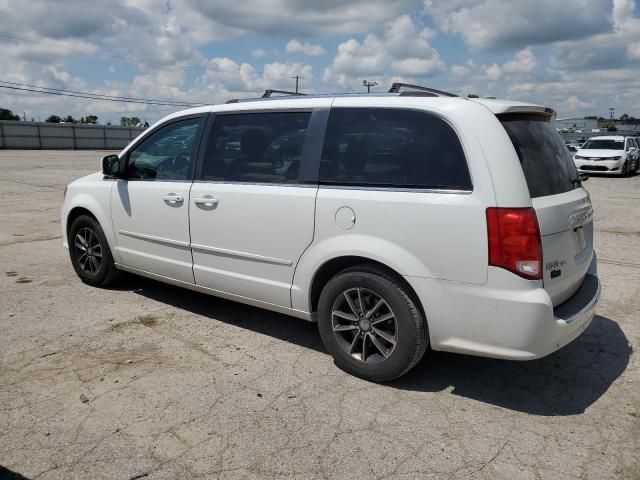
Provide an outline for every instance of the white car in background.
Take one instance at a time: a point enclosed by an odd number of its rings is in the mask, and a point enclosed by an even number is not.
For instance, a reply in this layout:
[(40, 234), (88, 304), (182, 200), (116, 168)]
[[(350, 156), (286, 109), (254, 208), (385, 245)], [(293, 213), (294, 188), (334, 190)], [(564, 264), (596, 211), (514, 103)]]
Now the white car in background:
[(574, 157), (574, 162), (579, 172), (584, 173), (589, 173), (610, 174), (624, 176), (637, 172), (639, 163), (638, 153), (639, 144), (637, 138), (619, 135), (614, 136), (600, 136), (590, 138), (576, 153)]

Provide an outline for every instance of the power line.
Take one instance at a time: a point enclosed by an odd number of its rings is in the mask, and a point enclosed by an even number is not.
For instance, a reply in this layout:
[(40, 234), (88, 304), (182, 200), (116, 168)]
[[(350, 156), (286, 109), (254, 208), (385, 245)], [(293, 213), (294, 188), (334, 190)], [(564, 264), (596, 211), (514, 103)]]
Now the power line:
[(158, 99), (148, 99), (136, 97), (130, 97), (109, 95), (90, 92), (84, 92), (72, 90), (49, 87), (44, 87), (35, 85), (19, 83), (0, 80), (0, 83), (16, 86), (34, 88), (59, 92), (70, 93), (84, 95), (89, 95), (98, 97), (102, 97), (106, 100), (121, 100), (132, 101), (155, 102), (162, 102), (167, 105), (172, 105), (183, 106), (187, 105), (194, 106), (200, 106), (204, 104), (198, 103)]
[(203, 104), (177, 103), (168, 103), (151, 99), (129, 100), (110, 98), (106, 98), (93, 95), (89, 93), (83, 94), (68, 93), (63, 91), (46, 91), (46, 90), (7, 85), (0, 85), (0, 88), (44, 94), (80, 98), (99, 101), (107, 101), (119, 103), (131, 103), (149, 105), (157, 105), (175, 107), (189, 107), (200, 106)]

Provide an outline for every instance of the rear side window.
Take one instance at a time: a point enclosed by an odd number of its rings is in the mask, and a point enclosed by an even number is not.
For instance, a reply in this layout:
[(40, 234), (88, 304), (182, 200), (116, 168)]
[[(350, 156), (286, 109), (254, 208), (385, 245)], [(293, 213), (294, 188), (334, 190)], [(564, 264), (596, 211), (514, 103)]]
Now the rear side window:
[(253, 113), (222, 115), (217, 116), (209, 139), (206, 157), (204, 161), (202, 175), (202, 180), (259, 183), (297, 183), (304, 143), (311, 112), (273, 112), (271, 113)]
[(503, 115), (499, 118), (511, 140), (519, 158), (526, 180), (531, 198), (535, 198), (564, 193), (577, 188), (579, 184), (577, 170), (570, 154), (555, 128), (543, 117), (536, 115)]
[(333, 108), (330, 113), (322, 153), (319, 179), (322, 184), (357, 185), (405, 188), (423, 188), (471, 190), (472, 186), (469, 171), (462, 147), (455, 131), (444, 121), (438, 117), (424, 112), (409, 110), (373, 108)]

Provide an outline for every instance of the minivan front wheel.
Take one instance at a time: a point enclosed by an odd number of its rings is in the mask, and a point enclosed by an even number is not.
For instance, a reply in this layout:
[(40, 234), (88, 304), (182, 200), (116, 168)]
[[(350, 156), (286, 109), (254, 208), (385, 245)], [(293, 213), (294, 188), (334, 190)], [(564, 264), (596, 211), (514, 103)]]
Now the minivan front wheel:
[(321, 294), (318, 307), (318, 319), (320, 331), (325, 346), (334, 359), (337, 366), (351, 374), (372, 381), (389, 381), (399, 377), (411, 369), (422, 357), (428, 345), (428, 336), (426, 323), (411, 295), (403, 283), (376, 266), (363, 265), (342, 271), (327, 283)]
[(72, 265), (79, 278), (85, 283), (93, 286), (104, 287), (113, 284), (120, 275), (116, 268), (104, 233), (98, 221), (87, 215), (82, 215), (74, 220), (68, 232), (69, 253)]
[(622, 167), (620, 176), (622, 177), (626, 177), (629, 176), (628, 162), (625, 162)]

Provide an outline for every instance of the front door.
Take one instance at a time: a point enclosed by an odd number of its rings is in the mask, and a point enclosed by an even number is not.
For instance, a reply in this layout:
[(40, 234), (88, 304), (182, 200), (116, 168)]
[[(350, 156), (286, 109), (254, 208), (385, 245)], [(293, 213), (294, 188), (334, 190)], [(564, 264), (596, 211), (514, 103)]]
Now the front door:
[(152, 133), (127, 153), (125, 178), (117, 181), (111, 195), (111, 206), (113, 225), (117, 241), (117, 249), (123, 264), (136, 269), (193, 284), (192, 261), (190, 246), (188, 205), (196, 152), (203, 121), (203, 117), (192, 117), (169, 123)]
[(310, 147), (306, 141), (311, 112), (277, 112), (218, 114), (208, 140), (201, 173), (193, 185), (190, 202), (191, 242), (194, 264), (193, 269), (196, 284), (219, 291), (286, 307), (291, 306), (290, 291), (294, 270), (299, 258), (312, 241), (314, 229), (314, 214), (317, 185), (303, 184), (300, 179), (302, 159), (308, 155)]

